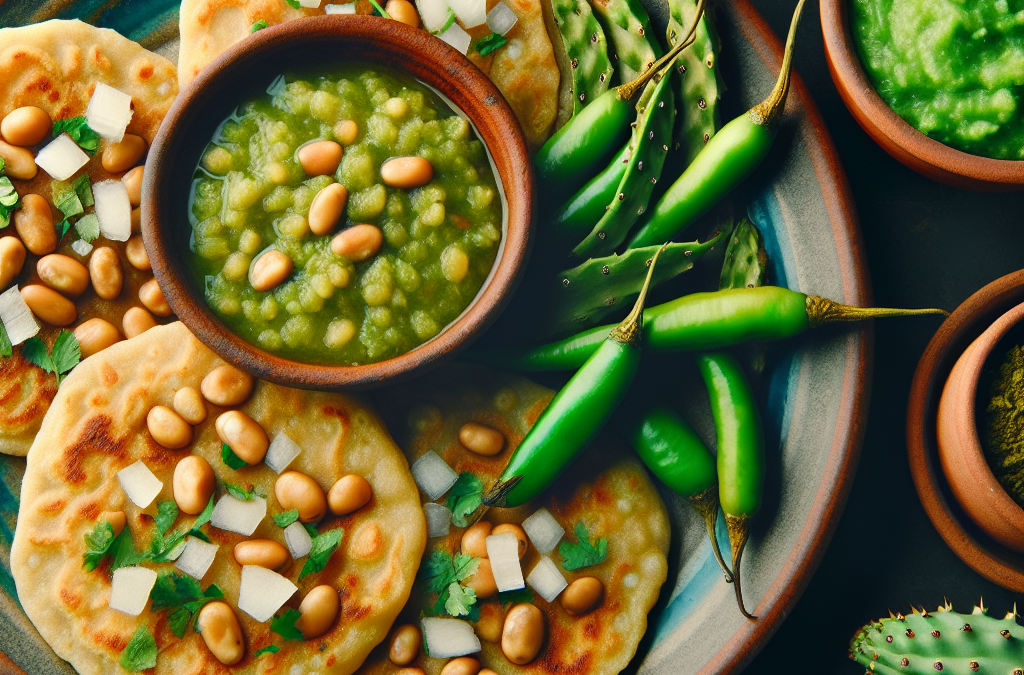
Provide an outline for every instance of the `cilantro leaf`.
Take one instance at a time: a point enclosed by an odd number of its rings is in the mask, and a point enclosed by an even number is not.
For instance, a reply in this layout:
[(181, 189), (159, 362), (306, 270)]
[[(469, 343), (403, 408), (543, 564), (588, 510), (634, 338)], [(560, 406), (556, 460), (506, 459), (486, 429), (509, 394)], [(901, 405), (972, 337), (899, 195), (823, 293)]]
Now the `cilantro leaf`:
[(303, 523), (302, 525), (312, 539), (315, 539), (319, 534), (319, 533), (314, 523)]
[(274, 522), (280, 527), (284, 528), (297, 521), (299, 516), (298, 509), (293, 509), (273, 516)]
[(84, 213), (84, 206), (79, 196), (74, 187), (65, 183), (54, 183), (52, 187), (52, 197), (54, 205), (67, 219)]
[(10, 223), (10, 214), (21, 206), (20, 201), (20, 196), (10, 180), (4, 173), (5, 165), (3, 158), (0, 158), (0, 229), (6, 228)]
[(133, 566), (151, 559), (151, 554), (148, 552), (139, 552), (135, 547), (134, 541), (127, 525), (118, 536), (115, 537), (109, 550), (112, 559), (110, 567), (111, 571), (124, 567)]
[(41, 368), (48, 373), (54, 373), (56, 369), (49, 352), (44, 342), (38, 337), (31, 337), (22, 344), (22, 354), (25, 359)]
[(88, 175), (83, 175), (74, 181), (72, 186), (84, 207), (94, 206), (95, 203), (91, 187), (91, 182)]
[(445, 602), (445, 609), (449, 615), (456, 617), (468, 615), (471, 607), (476, 603), (477, 599), (475, 591), (465, 587), (456, 582), (452, 582), (447, 589), (448, 593), (448, 598)]
[(52, 352), (48, 350), (44, 342), (38, 337), (29, 338), (22, 346), (22, 354), (27, 360), (41, 368), (48, 373), (54, 373), (57, 377), (58, 387), (63, 376), (77, 365), (81, 357), (79, 344), (73, 333), (67, 330), (62, 330), (55, 341)]
[(55, 223), (55, 230), (57, 234), (58, 241), (62, 239), (67, 233), (70, 229), (72, 224), (69, 218), (66, 218), (59, 222), (60, 223)]
[(461, 581), (476, 573), (479, 565), (480, 559), (460, 552), (455, 555), (453, 563), (455, 580)]
[(237, 456), (226, 443), (222, 443), (221, 455), (224, 463), (232, 469), (239, 469), (248, 466), (246, 462)]
[(480, 39), (475, 46), (476, 51), (482, 56), (486, 56), (508, 43), (504, 35), (492, 32), (491, 34)]
[(210, 522), (214, 508), (214, 498), (212, 495), (207, 505), (197, 518), (192, 529), (194, 532), (204, 525)]
[[(214, 508), (214, 499), (212, 495), (207, 505), (197, 518), (190, 529), (186, 531), (176, 531), (169, 536), (162, 535), (158, 533), (151, 542), (151, 551), (153, 562), (167, 562), (177, 546), (188, 536), (193, 536), (209, 543), (209, 538), (200, 531), (201, 527), (209, 522)], [(158, 527), (160, 521), (158, 517)]]
[(150, 595), (152, 602), (152, 609), (157, 610), (172, 607), (182, 606), (186, 602), (200, 598), (202, 594), (201, 584), (191, 577), (176, 573), (165, 573), (158, 576)]
[(191, 613), (182, 606), (173, 610), (168, 616), (167, 622), (173, 634), (179, 639), (184, 637), (191, 619)]
[(284, 638), (285, 640), (300, 641), (304, 640), (304, 637), (299, 629), (295, 626), (296, 621), (301, 617), (301, 613), (293, 608), (288, 608), (282, 615), (274, 617), (271, 623), (270, 630)]
[(301, 5), (299, 4), (298, 0), (285, 0), (286, 3), (293, 8), (297, 9), (301, 9)]
[(470, 473), (462, 472), (456, 482), (449, 491), (446, 501), (446, 505), (452, 513), (452, 522), (458, 527), (467, 527), (469, 523), (467, 517), (476, 511), (482, 505), (483, 482), (480, 478)]
[(56, 121), (53, 126), (52, 134), (55, 138), (63, 133), (65, 133), (85, 151), (91, 155), (97, 151), (100, 137), (88, 124), (84, 115), (63, 120)]
[(309, 574), (321, 572), (327, 565), (328, 561), (339, 545), (344, 532), (343, 528), (337, 528), (313, 537), (312, 548), (298, 578), (300, 581)]
[(92, 571), (96, 569), (107, 554), (115, 538), (113, 526), (105, 520), (97, 523), (91, 532), (86, 534), (84, 538), (87, 549), (83, 557), (83, 570)]
[(1, 321), (0, 323), (0, 357), (7, 357), (11, 356), (13, 352), (13, 348), (8, 335)]
[(256, 495), (254, 489), (247, 489), (239, 485), (227, 482), (224, 482), (224, 486), (227, 492), (238, 499), (245, 501), (251, 501)]
[(155, 639), (147, 625), (142, 625), (135, 632), (122, 653), (120, 660), (120, 665), (127, 670), (137, 672), (156, 667), (157, 649)]
[(87, 242), (91, 242), (98, 238), (100, 231), (98, 217), (92, 213), (84, 215), (75, 222), (74, 226), (80, 238)]
[(158, 513), (155, 519), (155, 523), (158, 531), (161, 535), (165, 535), (170, 528), (178, 518), (179, 512), (177, 504), (174, 500), (169, 500), (158, 504)]
[(269, 27), (268, 21), (262, 19), (252, 24), (250, 29), (250, 33), (254, 33)]
[(446, 589), (453, 579), (454, 573), (451, 556), (444, 551), (434, 550), (422, 566), (419, 575), (419, 580), (425, 583), (427, 594), (440, 594)]
[(567, 540), (562, 541), (557, 548), (563, 559), (562, 568), (571, 571), (602, 563), (606, 559), (608, 540), (602, 537), (595, 544), (590, 541), (588, 532), (584, 524), (579, 521), (574, 530), (577, 540), (575, 544)]
[(475, 607), (476, 593), (458, 583), (476, 573), (480, 559), (459, 552), (453, 557), (445, 551), (434, 550), (421, 568), (418, 580), (424, 583), (426, 594), (438, 596), (429, 613), (436, 616), (445, 613), (454, 616), (477, 616), (480, 608)]
[(271, 643), (270, 645), (260, 649), (253, 653), (253, 656), (257, 658), (265, 654), (272, 654), (276, 653), (280, 651), (280, 647)]

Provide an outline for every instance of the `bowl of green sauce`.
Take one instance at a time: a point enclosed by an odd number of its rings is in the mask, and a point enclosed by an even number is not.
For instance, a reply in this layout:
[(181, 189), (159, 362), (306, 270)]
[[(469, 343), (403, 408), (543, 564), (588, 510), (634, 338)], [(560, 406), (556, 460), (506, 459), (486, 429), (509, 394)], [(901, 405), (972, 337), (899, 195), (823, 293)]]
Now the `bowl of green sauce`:
[(527, 253), (533, 206), (532, 175), (522, 133), (509, 106), (486, 76), (460, 54), (429, 34), (380, 17), (322, 16), (259, 31), (227, 52), (177, 98), (151, 149), (144, 188), (150, 205), (143, 217), (144, 236), (156, 276), (172, 309), (203, 342), (229, 361), (262, 378), (293, 386), (334, 389), (376, 385), (410, 374), (456, 353), (489, 325), (514, 290)]
[(976, 0), (962, 4), (948, 0), (822, 0), (820, 5), (827, 60), (834, 81), (847, 107), (867, 133), (892, 156), (925, 176), (956, 187), (992, 191), (1024, 190), (1024, 23), (1018, 18), (1022, 8), (1007, 0)]

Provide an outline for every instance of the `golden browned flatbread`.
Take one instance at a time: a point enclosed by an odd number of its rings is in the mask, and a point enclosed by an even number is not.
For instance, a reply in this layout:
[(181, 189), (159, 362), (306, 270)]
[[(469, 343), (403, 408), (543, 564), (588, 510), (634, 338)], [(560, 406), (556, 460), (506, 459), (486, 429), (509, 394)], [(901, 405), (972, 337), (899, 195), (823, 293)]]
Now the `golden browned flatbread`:
[[(132, 96), (134, 113), (127, 131), (151, 141), (178, 91), (175, 65), (109, 29), (102, 29), (77, 21), (54, 20), (30, 26), (0, 29), (0, 119), (18, 107), (30, 105), (42, 108), (54, 121), (84, 115), (96, 83), (102, 82)], [(0, 453), (25, 456), (56, 391), (56, 380), (22, 358), (17, 347), (14, 356), (0, 359)], [(122, 316), (129, 307), (139, 306), (138, 288), (153, 275), (136, 269), (124, 258), (124, 242), (109, 242), (100, 237), (93, 245), (117, 249), (124, 277), (122, 292), (112, 300), (101, 300), (90, 287), (75, 302), (78, 312), (78, 323), (93, 317), (104, 318), (120, 329)], [(51, 202), (51, 178), (41, 169), (32, 181), (11, 181), (22, 196), (35, 192)], [(13, 282), (22, 287), (40, 281), (35, 269), (39, 257), (29, 253), (21, 273)], [(82, 173), (88, 173), (94, 182), (121, 177), (104, 172), (99, 158), (106, 141)], [(87, 265), (89, 256), (81, 257), (70, 249), (76, 237), (73, 231), (63, 238), (57, 251)], [(51, 345), (59, 330), (41, 323), (40, 338)], [(18, 236), (13, 225), (1, 231), (0, 236)], [(63, 217), (54, 210), (57, 223)]]
[[(104, 511), (124, 510), (137, 549), (146, 548), (154, 535), (157, 504), (171, 499), (171, 476), (177, 462), (191, 452), (208, 460), (219, 480), (252, 487), (267, 498), (267, 515), (252, 536), (284, 542), (283, 531), (270, 517), (283, 511), (274, 495), (275, 472), (263, 464), (232, 471), (223, 463), (213, 421), (224, 409), (208, 403), (208, 418), (196, 427), (193, 444), (184, 450), (167, 450), (157, 445), (147, 431), (146, 416), (153, 404), (169, 405), (176, 390), (186, 386), (198, 388), (203, 377), (222, 362), (177, 322), (116, 345), (84, 361), (63, 384), (28, 456), (21, 496), (21, 508), (11, 555), (12, 572), (26, 613), (55, 651), (85, 675), (123, 672), (118, 663), (122, 651), (140, 624), (153, 631), (159, 652), (154, 672), (178, 675), (227, 672), (190, 627), (182, 640), (171, 635), (166, 610), (146, 609), (135, 618), (108, 607), (112, 579), (106, 562), (90, 573), (83, 569), (84, 538)], [(307, 474), (327, 490), (342, 474), (362, 475), (374, 490), (370, 504), (342, 518), (329, 515), (318, 526), (322, 530), (344, 527), (343, 541), (323, 571), (305, 577), (287, 606), (296, 607), (307, 591), (320, 584), (334, 585), (341, 597), (340, 617), (322, 638), (287, 642), (237, 608), (241, 569), (232, 556), (232, 547), (246, 537), (208, 526), (203, 529), (220, 548), (201, 585), (217, 584), (240, 620), (247, 645), (246, 657), (229, 671), (241, 673), (352, 673), (385, 635), (407, 600), (425, 543), (424, 515), (405, 459), (372, 411), (360, 402), (341, 395), (295, 390), (259, 381), (252, 396), (239, 407), (262, 425), (271, 438), (284, 430), (303, 450), (288, 468)], [(138, 509), (127, 499), (114, 474), (140, 459), (163, 483), (162, 491), (147, 509)], [(305, 560), (291, 561), (281, 572), (295, 583)], [(275, 642), (281, 651), (256, 657), (253, 652)], [(160, 572), (175, 571), (171, 563), (143, 563)], [(190, 527), (194, 517), (180, 515), (173, 528)]]

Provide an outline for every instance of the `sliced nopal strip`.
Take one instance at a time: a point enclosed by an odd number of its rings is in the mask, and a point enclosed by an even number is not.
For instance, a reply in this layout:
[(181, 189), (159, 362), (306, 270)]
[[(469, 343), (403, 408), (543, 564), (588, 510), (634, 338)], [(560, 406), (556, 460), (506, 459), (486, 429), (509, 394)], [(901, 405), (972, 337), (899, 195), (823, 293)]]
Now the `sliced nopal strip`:
[(607, 90), (610, 85), (613, 72), (606, 36), (586, 0), (551, 0), (554, 19), (562, 39), (571, 73), (572, 82), (571, 89), (573, 104), (573, 115), (595, 98)]
[[(721, 126), (718, 105), (723, 87), (717, 61), (720, 41), (706, 12), (697, 24), (693, 44), (682, 52), (676, 60), (674, 66), (678, 79), (675, 148), (673, 163), (679, 160), (679, 172), (688, 165)], [(670, 18), (666, 35), (669, 45), (673, 45), (685, 35), (687, 27), (693, 20), (697, 4), (695, 0), (669, 0)]]
[(616, 64), (620, 77), (620, 83), (630, 82), (636, 78), (662, 55), (662, 50), (652, 31), (651, 23), (648, 14), (638, 0), (590, 0), (591, 6), (603, 25), (607, 36), (614, 48)]

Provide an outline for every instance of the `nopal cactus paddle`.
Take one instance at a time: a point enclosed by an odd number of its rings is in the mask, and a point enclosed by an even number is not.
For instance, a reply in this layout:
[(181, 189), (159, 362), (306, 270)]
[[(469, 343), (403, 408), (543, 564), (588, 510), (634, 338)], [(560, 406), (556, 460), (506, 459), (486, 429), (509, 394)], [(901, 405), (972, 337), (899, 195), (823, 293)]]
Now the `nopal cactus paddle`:
[(989, 673), (1001, 675), (1024, 675), (1024, 628), (1016, 623), (1016, 608), (1000, 620), (989, 616), (983, 606), (977, 606), (971, 614), (956, 613), (948, 603), (932, 613), (915, 609), (908, 615), (897, 614), (866, 625), (855, 634), (849, 648), (850, 658), (865, 667), (867, 673), (885, 675), (921, 675), (938, 672), (961, 673)]
[(662, 54), (661, 48), (652, 30), (649, 16), (638, 0), (591, 0), (591, 5), (605, 27), (606, 33), (615, 51), (616, 65), (623, 83), (632, 81), (651, 66)]
[[(688, 165), (720, 127), (719, 100), (724, 87), (721, 82), (718, 61), (719, 42), (711, 20), (706, 13), (698, 22), (692, 46), (681, 53), (675, 64), (679, 85), (677, 97), (676, 143), (681, 164), (680, 171)], [(696, 0), (669, 0), (670, 19), (666, 34), (669, 46), (675, 45), (686, 33), (684, 26), (690, 26), (698, 9)]]
[(586, 0), (551, 0), (554, 20), (562, 39), (571, 72), (572, 84), (573, 114), (577, 113), (592, 100), (607, 90), (611, 83), (613, 68), (609, 56), (606, 36)]

